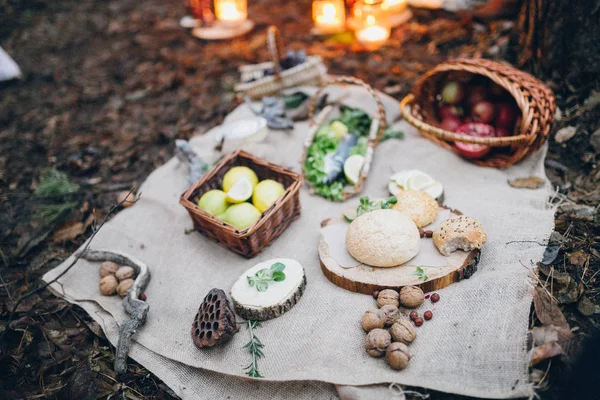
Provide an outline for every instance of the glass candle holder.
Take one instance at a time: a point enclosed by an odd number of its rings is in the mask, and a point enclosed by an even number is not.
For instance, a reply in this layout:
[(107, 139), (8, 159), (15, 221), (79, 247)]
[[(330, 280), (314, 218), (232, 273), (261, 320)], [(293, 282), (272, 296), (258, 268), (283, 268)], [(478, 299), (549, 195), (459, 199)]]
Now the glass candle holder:
[(334, 33), (343, 31), (345, 28), (345, 6), (343, 0), (314, 0), (312, 6), (312, 12), (314, 24), (318, 31), (325, 33)]
[(375, 50), (379, 48), (386, 42), (390, 35), (389, 18), (389, 9), (384, 0), (367, 0), (357, 2), (354, 7), (354, 16), (356, 28), (356, 38), (363, 46), (369, 50)]
[(234, 23), (243, 21), (247, 19), (247, 0), (214, 0), (214, 6), (216, 18), (221, 21), (228, 23)]

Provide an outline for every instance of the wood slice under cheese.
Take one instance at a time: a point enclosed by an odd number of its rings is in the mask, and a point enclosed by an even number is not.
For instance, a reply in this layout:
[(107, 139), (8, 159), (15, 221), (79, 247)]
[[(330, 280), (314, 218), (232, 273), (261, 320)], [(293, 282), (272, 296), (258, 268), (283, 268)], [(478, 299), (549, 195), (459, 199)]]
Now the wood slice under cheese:
[[(257, 320), (262, 321), (275, 318), (290, 310), (299, 300), (303, 293), (306, 286), (306, 278), (304, 268), (296, 260), (280, 258), (282, 259), (273, 259), (262, 262), (245, 271), (234, 284), (231, 291), (231, 295), (235, 310), (241, 317), (247, 320)], [(264, 268), (269, 269), (273, 264), (279, 262), (285, 264), (284, 272), (286, 276), (285, 280), (278, 282), (270, 282), (267, 290), (263, 292), (259, 292), (256, 288), (249, 285), (247, 278), (249, 276), (254, 276), (256, 272)]]

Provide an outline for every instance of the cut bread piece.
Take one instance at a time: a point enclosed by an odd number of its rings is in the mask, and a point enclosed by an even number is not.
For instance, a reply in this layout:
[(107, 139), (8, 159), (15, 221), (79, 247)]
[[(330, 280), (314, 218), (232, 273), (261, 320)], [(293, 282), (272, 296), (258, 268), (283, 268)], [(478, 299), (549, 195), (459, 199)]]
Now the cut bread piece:
[(447, 256), (458, 249), (468, 251), (480, 249), (487, 240), (487, 236), (483, 229), (483, 226), (476, 220), (467, 216), (462, 215), (447, 219), (438, 228), (434, 230), (432, 238), (434, 243), (442, 255)]
[[(235, 310), (241, 317), (247, 320), (257, 320), (262, 321), (275, 318), (290, 310), (299, 300), (302, 295), (306, 285), (306, 278), (304, 269), (300, 263), (291, 259), (279, 258), (262, 262), (252, 267), (242, 274), (234, 284), (231, 291), (231, 295)], [(263, 269), (269, 270), (275, 263), (282, 263), (285, 267), (282, 272), (286, 275), (283, 281), (269, 281), (266, 290), (259, 291), (256, 284), (250, 285), (248, 277), (255, 277), (256, 273)]]

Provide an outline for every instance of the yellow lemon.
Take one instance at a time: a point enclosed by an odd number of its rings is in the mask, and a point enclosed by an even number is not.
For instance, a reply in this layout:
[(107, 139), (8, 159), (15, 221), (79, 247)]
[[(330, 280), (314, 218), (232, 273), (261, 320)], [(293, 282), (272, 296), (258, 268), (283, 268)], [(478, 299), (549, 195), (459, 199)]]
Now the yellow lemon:
[(224, 192), (229, 192), (236, 182), (242, 178), (247, 178), (251, 185), (253, 189), (258, 184), (258, 178), (255, 172), (251, 169), (247, 167), (243, 166), (239, 166), (230, 169), (223, 177), (222, 187)]
[(202, 195), (199, 200), (198, 205), (199, 208), (215, 216), (219, 215), (225, 212), (229, 206), (226, 200), (227, 194), (220, 190), (210, 190)]
[(263, 180), (256, 185), (252, 198), (252, 202), (260, 212), (264, 212), (274, 204), (278, 198), (279, 198), (284, 194), (285, 190), (282, 184), (273, 180)]
[(261, 217), (261, 212), (251, 204), (246, 202), (232, 205), (226, 210), (224, 214), (219, 215), (219, 219), (231, 225), (240, 230), (243, 230), (249, 227)]

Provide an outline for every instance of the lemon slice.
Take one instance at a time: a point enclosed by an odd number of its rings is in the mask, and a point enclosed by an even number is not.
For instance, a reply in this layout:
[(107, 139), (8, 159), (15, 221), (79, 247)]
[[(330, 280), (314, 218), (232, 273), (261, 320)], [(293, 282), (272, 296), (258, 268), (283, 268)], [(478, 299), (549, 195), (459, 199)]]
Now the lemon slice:
[(238, 180), (231, 188), (227, 193), (226, 200), (231, 203), (237, 204), (245, 201), (249, 199), (252, 195), (253, 191), (253, 187), (251, 183), (247, 178), (243, 177)]
[(360, 173), (362, 170), (365, 160), (364, 156), (356, 154), (349, 157), (344, 163), (344, 168), (343, 166), (345, 176), (348, 181), (352, 184), (356, 184), (359, 179)]
[(406, 184), (406, 190), (423, 190), (434, 184), (436, 181), (429, 175), (423, 172), (419, 171), (414, 171), (408, 178)]

